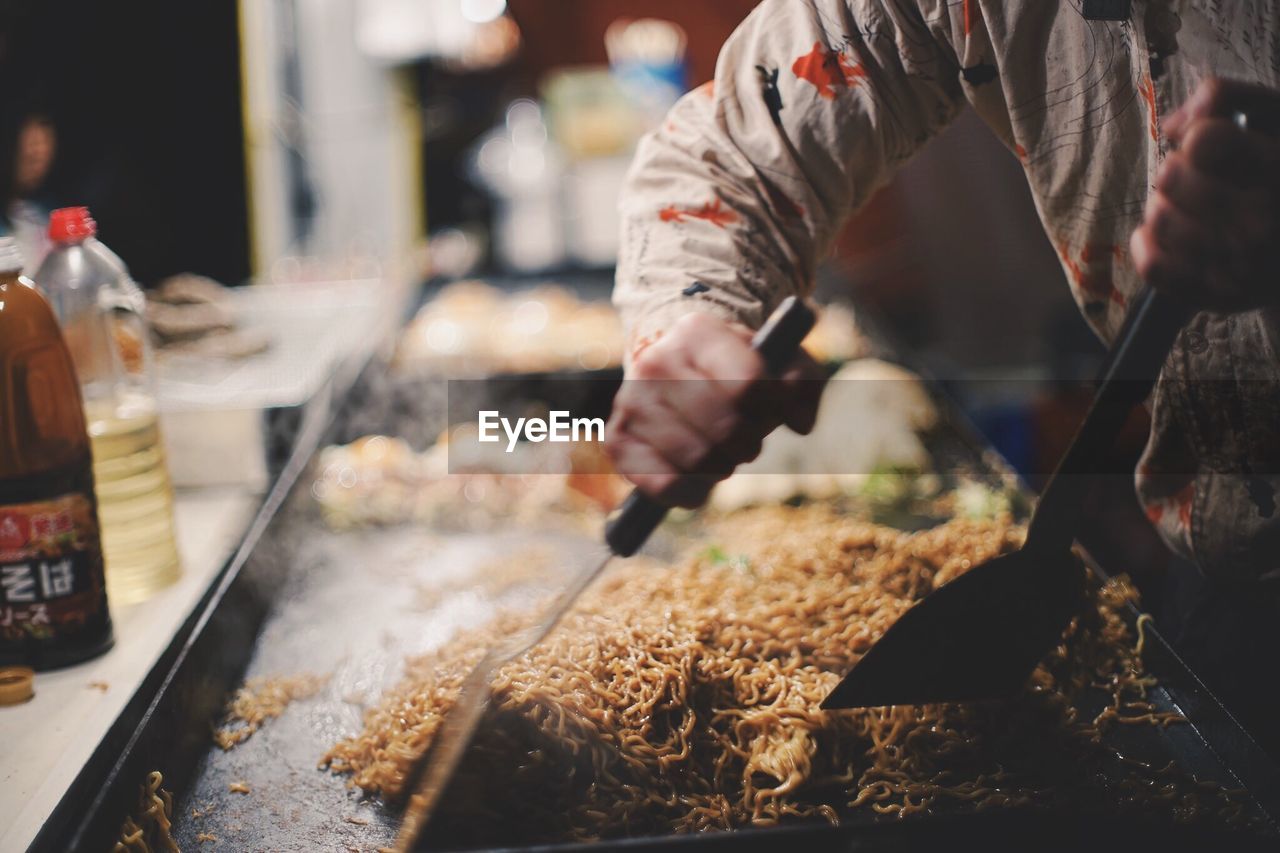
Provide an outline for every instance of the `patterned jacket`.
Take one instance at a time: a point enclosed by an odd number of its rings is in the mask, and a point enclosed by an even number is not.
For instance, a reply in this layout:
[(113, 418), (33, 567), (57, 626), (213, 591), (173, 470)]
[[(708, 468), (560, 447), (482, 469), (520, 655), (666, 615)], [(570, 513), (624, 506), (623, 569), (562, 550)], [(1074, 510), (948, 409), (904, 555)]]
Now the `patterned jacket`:
[[(1209, 74), (1280, 87), (1280, 5), (1271, 0), (809, 0), (765, 0), (734, 33), (721, 52), (714, 79), (682, 98), (662, 127), (643, 140), (622, 198), (623, 230), (615, 299), (627, 322), (636, 353), (685, 312), (710, 311), (755, 327), (786, 294), (808, 292), (817, 263), (843, 221), (968, 102), (1022, 162), (1042, 220), (1082, 312), (1102, 339), (1113, 337), (1140, 283), (1128, 258), (1128, 237), (1139, 224), (1156, 169), (1167, 149), (1160, 122)], [(1171, 545), (1222, 583), (1280, 579), (1280, 309), (1195, 317), (1175, 346), (1152, 404), (1153, 429), (1137, 474), (1138, 494), (1148, 514)]]

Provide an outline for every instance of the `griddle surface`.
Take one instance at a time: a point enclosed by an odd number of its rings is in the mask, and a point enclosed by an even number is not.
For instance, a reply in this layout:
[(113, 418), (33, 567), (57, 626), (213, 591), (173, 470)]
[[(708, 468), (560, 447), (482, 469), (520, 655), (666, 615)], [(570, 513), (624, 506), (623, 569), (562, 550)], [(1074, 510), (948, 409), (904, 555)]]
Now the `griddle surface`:
[[(317, 673), (331, 678), (314, 697), (295, 701), (246, 741), (227, 752), (212, 745), (196, 770), (196, 782), (180, 799), (175, 834), (183, 850), (372, 850), (391, 844), (400, 820), (395, 812), (347, 785), (348, 777), (316, 768), (322, 756), (337, 741), (360, 732), (363, 711), (401, 678), (405, 658), (432, 650), (461, 630), (482, 626), (499, 608), (528, 606), (544, 597), (549, 585), (538, 580), (517, 584), (488, 596), (474, 587), (484, 569), (502, 560), (518, 561), (534, 554), (553, 571), (600, 549), (589, 539), (546, 534), (433, 534), (409, 527), (341, 533), (328, 532), (317, 522), (299, 519), (308, 534), (289, 538), (299, 544), (291, 574), (264, 629), (246, 674), (248, 678)], [(246, 782), (250, 794), (230, 793), (232, 782)], [(216, 836), (217, 841), (197, 841), (201, 834)], [(437, 601), (422, 601), (439, 593)]]

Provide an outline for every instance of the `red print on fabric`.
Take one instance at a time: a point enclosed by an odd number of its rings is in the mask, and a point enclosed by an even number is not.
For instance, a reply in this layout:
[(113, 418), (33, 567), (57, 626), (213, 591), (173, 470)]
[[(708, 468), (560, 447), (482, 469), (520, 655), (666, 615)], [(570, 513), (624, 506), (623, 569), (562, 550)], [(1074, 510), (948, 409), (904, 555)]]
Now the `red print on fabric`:
[(639, 357), (639, 355), (663, 337), (663, 331), (660, 329), (654, 332), (651, 336), (644, 336), (635, 341), (631, 352), (631, 356), (633, 360)]
[(1152, 524), (1158, 524), (1163, 518), (1167, 508), (1176, 510), (1179, 525), (1183, 528), (1189, 528), (1191, 520), (1191, 514), (1195, 491), (1193, 482), (1186, 484), (1183, 488), (1169, 498), (1147, 506), (1147, 515)]
[(1139, 93), (1146, 102), (1149, 120), (1149, 132), (1153, 140), (1158, 140), (1158, 121), (1154, 90), (1152, 80), (1149, 74), (1143, 73), (1138, 89)]
[(1070, 246), (1065, 242), (1060, 242), (1057, 248), (1063, 263), (1069, 274), (1071, 284), (1090, 300), (1108, 300), (1123, 308), (1127, 304), (1124, 296), (1115, 288), (1108, 270), (1093, 269), (1094, 264), (1103, 257), (1114, 256), (1114, 247), (1110, 245), (1087, 245), (1081, 250), (1078, 260), (1072, 258)]
[(861, 65), (852, 62), (838, 51), (827, 48), (820, 42), (815, 42), (813, 49), (807, 54), (796, 59), (792, 66), (792, 70), (796, 77), (812, 84), (817, 90), (820, 97), (830, 100), (835, 98), (838, 88), (856, 88), (866, 76), (866, 72)]
[(659, 213), (659, 219), (663, 222), (682, 222), (686, 219), (697, 219), (706, 221), (720, 228), (738, 221), (738, 215), (724, 206), (722, 201), (718, 198), (713, 201), (705, 204), (695, 209), (683, 209), (670, 205), (661, 209)]

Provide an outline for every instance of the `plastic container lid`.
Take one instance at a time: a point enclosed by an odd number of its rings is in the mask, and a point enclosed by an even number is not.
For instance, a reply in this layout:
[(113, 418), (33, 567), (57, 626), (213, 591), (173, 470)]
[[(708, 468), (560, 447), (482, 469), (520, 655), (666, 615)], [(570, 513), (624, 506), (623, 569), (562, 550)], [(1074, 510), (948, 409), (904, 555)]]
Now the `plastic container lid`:
[(7, 273), (18, 272), (23, 269), (24, 263), (22, 252), (15, 238), (11, 236), (0, 236), (0, 272)]
[(87, 207), (80, 206), (57, 209), (51, 213), (48, 233), (51, 240), (57, 243), (77, 242), (96, 235), (96, 223), (91, 216)]

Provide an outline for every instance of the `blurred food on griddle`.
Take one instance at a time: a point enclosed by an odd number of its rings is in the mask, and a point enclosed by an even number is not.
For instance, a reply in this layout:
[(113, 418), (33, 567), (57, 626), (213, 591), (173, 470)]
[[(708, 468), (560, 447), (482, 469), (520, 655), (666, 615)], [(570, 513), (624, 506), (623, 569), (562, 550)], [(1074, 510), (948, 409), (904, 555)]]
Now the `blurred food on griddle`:
[(509, 373), (597, 370), (617, 366), (621, 363), (623, 344), (622, 327), (615, 311), (606, 301), (581, 299), (563, 285), (547, 284), (512, 292), (502, 291), (478, 279), (449, 284), (423, 306), (401, 337), (394, 362), (400, 371), (445, 372), (458, 376)]
[(595, 531), (603, 517), (626, 493), (626, 483), (614, 473), (599, 444), (521, 444), (515, 453), (506, 453), (501, 446), (466, 442), (469, 451), (484, 449), (484, 456), (451, 455), (448, 433), (424, 453), (414, 452), (404, 440), (383, 436), (368, 436), (347, 444), (325, 447), (319, 455), (318, 474), (311, 490), (328, 524), (336, 529), (415, 523), (484, 531), (509, 524), (563, 526)]

